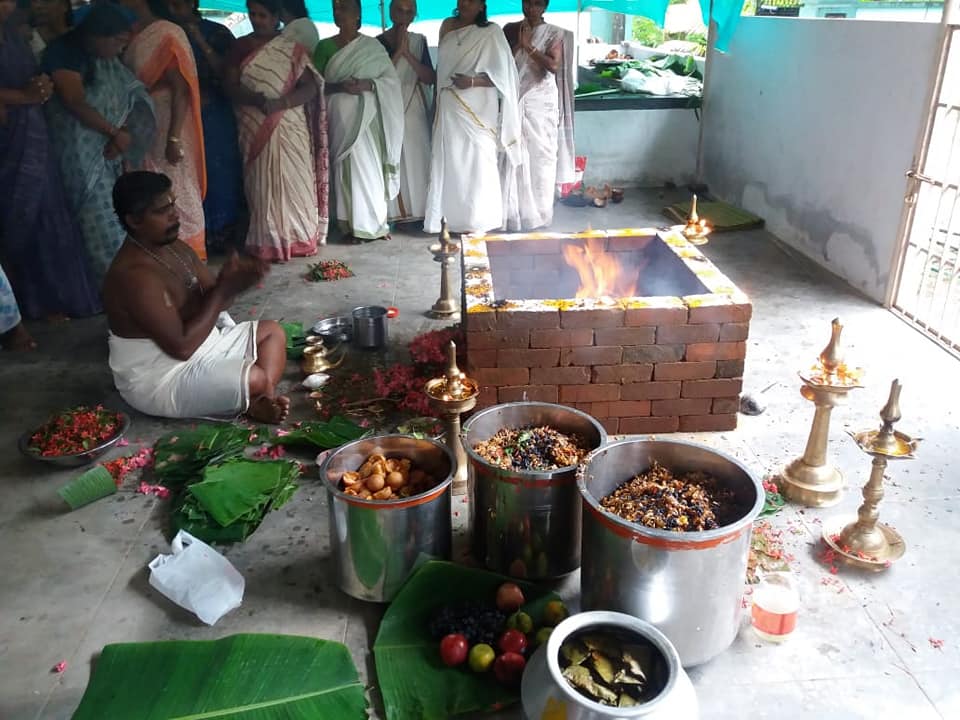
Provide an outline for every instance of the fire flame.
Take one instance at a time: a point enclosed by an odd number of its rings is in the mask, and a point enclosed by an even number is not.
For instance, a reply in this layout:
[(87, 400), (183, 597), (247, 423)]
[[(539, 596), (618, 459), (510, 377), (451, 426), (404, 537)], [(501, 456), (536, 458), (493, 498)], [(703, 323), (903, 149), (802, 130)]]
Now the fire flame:
[(567, 265), (576, 270), (579, 276), (580, 285), (576, 293), (576, 298), (594, 298), (610, 300), (616, 298), (635, 297), (640, 268), (638, 264), (627, 271), (617, 258), (617, 253), (608, 253), (605, 249), (605, 240), (601, 238), (589, 238), (583, 246), (568, 243), (563, 246), (563, 256)]

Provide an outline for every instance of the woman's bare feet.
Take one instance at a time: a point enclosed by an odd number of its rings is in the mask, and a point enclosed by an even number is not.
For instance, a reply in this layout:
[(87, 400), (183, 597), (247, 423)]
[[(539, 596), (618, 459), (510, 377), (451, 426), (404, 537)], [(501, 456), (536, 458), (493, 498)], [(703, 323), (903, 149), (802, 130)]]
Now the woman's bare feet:
[(15, 327), (4, 335), (0, 336), (0, 345), (5, 349), (16, 351), (29, 351), (37, 349), (37, 344), (21, 322)]
[(270, 397), (263, 395), (254, 399), (251, 403), (247, 413), (250, 418), (258, 422), (277, 424), (283, 422), (289, 414), (290, 402), (289, 398), (282, 395), (274, 397)]

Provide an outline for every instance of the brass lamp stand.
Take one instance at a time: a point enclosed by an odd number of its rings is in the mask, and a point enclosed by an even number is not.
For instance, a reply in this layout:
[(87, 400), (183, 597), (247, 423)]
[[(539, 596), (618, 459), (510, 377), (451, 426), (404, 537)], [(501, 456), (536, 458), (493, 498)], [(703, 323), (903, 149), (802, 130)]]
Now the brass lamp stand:
[(782, 471), (780, 477), (780, 490), (787, 499), (811, 507), (826, 507), (836, 504), (841, 498), (843, 490), (843, 478), (841, 472), (827, 461), (826, 457), (829, 434), (830, 419), (833, 408), (843, 403), (851, 390), (863, 387), (858, 383), (863, 371), (846, 368), (839, 339), (843, 328), (838, 318), (832, 321), (832, 333), (830, 342), (819, 355), (818, 362), (810, 371), (798, 373), (803, 383), (801, 395), (815, 404), (815, 412), (806, 446), (803, 455), (789, 463)]
[(433, 256), (434, 261), (440, 263), (441, 272), (440, 296), (427, 313), (428, 317), (441, 319), (460, 320), (460, 306), (459, 299), (454, 296), (450, 277), (452, 266), (456, 263), (461, 249), (459, 244), (452, 242), (447, 227), (446, 220), (441, 219), (441, 234), (438, 242), (431, 245), (429, 249)]
[(893, 425), (901, 419), (899, 400), (901, 384), (894, 379), (886, 405), (879, 411), (883, 426), (878, 430), (850, 433), (862, 451), (873, 457), (870, 477), (862, 491), (864, 502), (859, 508), (857, 520), (840, 518), (824, 524), (823, 539), (841, 561), (849, 565), (863, 569), (881, 571), (905, 554), (906, 545), (902, 537), (894, 528), (879, 522), (879, 504), (883, 497), (883, 478), (889, 460), (913, 459), (919, 440), (894, 430)]
[(456, 344), (450, 340), (447, 351), (448, 358), (446, 371), (443, 376), (429, 380), (424, 388), (433, 408), (439, 413), (444, 422), (446, 443), (456, 458), (456, 467), (453, 484), (452, 495), (466, 495), (468, 479), (467, 457), (461, 439), (461, 424), (460, 415), (475, 407), (479, 390), (477, 383), (459, 370), (456, 361)]

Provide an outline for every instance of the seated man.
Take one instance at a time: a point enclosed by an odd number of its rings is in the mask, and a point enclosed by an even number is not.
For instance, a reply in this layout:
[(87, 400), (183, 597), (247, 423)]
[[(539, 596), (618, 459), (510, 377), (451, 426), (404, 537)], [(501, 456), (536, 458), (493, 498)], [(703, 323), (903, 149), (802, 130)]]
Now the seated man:
[(215, 280), (190, 247), (178, 239), (179, 221), (171, 181), (166, 175), (148, 172), (132, 172), (119, 177), (113, 191), (113, 207), (128, 234), (104, 278), (103, 299), (109, 325), (109, 361), (118, 391), (129, 404), (145, 414), (174, 418), (200, 417), (246, 413), (256, 421), (277, 423), (287, 416), (290, 399), (274, 394), (287, 360), (284, 330), (274, 321), (233, 323), (225, 313), (238, 294), (262, 280), (269, 266), (258, 260), (230, 256)]

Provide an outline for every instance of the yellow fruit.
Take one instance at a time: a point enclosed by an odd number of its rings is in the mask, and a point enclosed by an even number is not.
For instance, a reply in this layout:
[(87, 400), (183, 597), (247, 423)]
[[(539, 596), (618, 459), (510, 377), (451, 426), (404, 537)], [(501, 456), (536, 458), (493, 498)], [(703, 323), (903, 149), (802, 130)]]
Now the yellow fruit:
[(550, 636), (553, 630), (553, 627), (541, 627), (537, 632), (534, 639), (534, 644), (538, 647), (546, 643)]
[(547, 603), (544, 609), (543, 618), (544, 625), (549, 626), (556, 626), (568, 616), (568, 611), (562, 601), (555, 600)]
[(522, 611), (517, 611), (507, 618), (507, 627), (510, 629), (514, 629), (526, 634), (532, 632), (534, 624), (530, 615)]
[(486, 672), (492, 665), (495, 659), (495, 650), (488, 644), (481, 643), (475, 645), (470, 649), (468, 657), (468, 663), (470, 667), (474, 672), (481, 673)]

